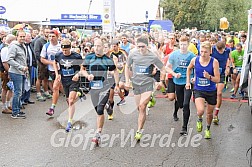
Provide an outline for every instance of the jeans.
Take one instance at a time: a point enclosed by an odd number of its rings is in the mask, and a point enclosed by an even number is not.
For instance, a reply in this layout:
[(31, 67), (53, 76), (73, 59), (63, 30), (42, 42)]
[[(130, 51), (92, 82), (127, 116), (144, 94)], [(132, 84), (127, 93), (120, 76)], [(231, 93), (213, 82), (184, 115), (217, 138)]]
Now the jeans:
[(14, 94), (12, 102), (12, 114), (15, 115), (20, 113), (21, 101), (21, 97), (24, 89), (24, 85), (25, 77), (24, 75), (12, 73), (10, 71), (9, 76), (10, 74), (10, 78), (13, 82), (14, 88)]

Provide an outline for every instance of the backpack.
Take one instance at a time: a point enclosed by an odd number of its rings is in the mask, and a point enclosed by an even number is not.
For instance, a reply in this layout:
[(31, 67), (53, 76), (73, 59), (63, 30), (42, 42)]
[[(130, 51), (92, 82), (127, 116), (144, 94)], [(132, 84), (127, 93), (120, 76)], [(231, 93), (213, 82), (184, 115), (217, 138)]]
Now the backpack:
[(50, 44), (50, 42), (47, 42), (45, 45), (46, 50), (46, 54), (45, 59), (49, 59), (48, 58), (47, 50)]

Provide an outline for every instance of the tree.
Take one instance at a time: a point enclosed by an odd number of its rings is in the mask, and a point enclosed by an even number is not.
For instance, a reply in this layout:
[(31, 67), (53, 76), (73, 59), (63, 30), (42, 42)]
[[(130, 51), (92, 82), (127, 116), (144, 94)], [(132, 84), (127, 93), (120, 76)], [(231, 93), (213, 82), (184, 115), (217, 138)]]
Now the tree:
[(231, 0), (227, 1), (221, 0), (189, 0), (191, 1), (185, 0), (161, 0), (160, 5), (164, 10), (164, 18), (169, 19), (173, 21), (176, 29), (189, 28), (196, 27), (199, 29), (208, 29), (212, 31), (219, 29), (220, 18), (225, 17), (227, 18), (230, 24), (229, 30), (236, 31), (243, 29), (247, 30), (247, 11), (249, 7), (250, 0)]

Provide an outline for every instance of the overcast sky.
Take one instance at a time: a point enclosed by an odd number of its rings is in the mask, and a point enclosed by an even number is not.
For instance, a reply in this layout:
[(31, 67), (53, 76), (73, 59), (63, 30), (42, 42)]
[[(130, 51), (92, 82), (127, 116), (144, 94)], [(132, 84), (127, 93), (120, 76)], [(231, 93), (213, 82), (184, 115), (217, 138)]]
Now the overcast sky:
[[(51, 19), (59, 19), (62, 14), (86, 14), (88, 11), (88, 7), (91, 0), (0, 0), (0, 6), (4, 6), (6, 9), (6, 13), (1, 15), (0, 17), (5, 18), (12, 21), (45, 21), (46, 18)], [(146, 21), (145, 16), (145, 12), (148, 11), (149, 15), (149, 20), (155, 19), (156, 14), (159, 0), (115, 0), (115, 18), (116, 22), (130, 23), (135, 22), (142, 22)], [(103, 10), (103, 0), (92, 0), (91, 8), (89, 14), (102, 14)]]

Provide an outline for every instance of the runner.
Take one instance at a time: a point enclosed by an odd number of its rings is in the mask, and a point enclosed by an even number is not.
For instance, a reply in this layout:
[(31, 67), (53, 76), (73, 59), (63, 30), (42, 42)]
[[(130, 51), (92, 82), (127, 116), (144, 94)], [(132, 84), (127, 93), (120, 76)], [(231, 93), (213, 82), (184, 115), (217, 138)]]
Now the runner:
[[(165, 75), (160, 76), (162, 77), (162, 80), (167, 80), (167, 82), (166, 82), (168, 86), (167, 85), (166, 93), (169, 101), (171, 101), (175, 100), (174, 104), (174, 108), (173, 117), (174, 121), (178, 121), (179, 119), (177, 115), (177, 113), (179, 109), (178, 103), (176, 98), (175, 91), (175, 85), (173, 81), (173, 76), (169, 73)], [(170, 53), (171, 53), (176, 50), (178, 49), (178, 48), (174, 46), (175, 42), (173, 42), (173, 47), (172, 45), (173, 50), (169, 52), (169, 54), (168, 55), (164, 57), (163, 61), (165, 66), (168, 67), (169, 63), (169, 59)], [(169, 38), (171, 41), (175, 41), (175, 36), (171, 34), (170, 33)]]
[[(112, 49), (110, 52), (110, 57), (114, 62), (115, 66), (116, 65), (118, 73), (119, 73), (119, 90), (118, 94), (121, 100), (117, 104), (117, 106), (125, 105), (126, 103), (124, 97), (128, 95), (129, 92), (128, 91), (124, 89), (125, 81), (125, 70), (126, 55), (127, 55), (125, 51), (119, 48), (119, 42), (118, 40), (114, 40), (113, 42), (112, 40)], [(107, 110), (108, 110), (108, 119), (111, 120), (113, 119), (113, 115), (114, 99), (114, 93), (115, 83), (114, 83), (110, 90), (110, 92)], [(114, 81), (112, 72), (109, 71), (108, 74), (108, 79)]]
[(175, 100), (175, 104), (174, 119), (175, 120), (178, 108), (183, 108), (183, 124), (182, 129), (180, 133), (182, 135), (187, 135), (187, 127), (190, 115), (190, 101), (192, 92), (191, 89), (185, 89), (186, 81), (186, 70), (191, 60), (195, 56), (192, 52), (188, 51), (189, 42), (189, 38), (186, 36), (181, 36), (179, 40), (179, 43), (180, 49), (173, 52), (171, 54), (169, 57), (169, 61), (167, 66), (168, 70), (168, 72), (172, 74), (173, 76), (173, 81), (175, 85), (175, 89), (177, 100), (177, 105)]
[(236, 98), (236, 94), (238, 90), (239, 86), (241, 71), (243, 62), (244, 50), (242, 48), (242, 44), (240, 43), (239, 42), (236, 46), (236, 50), (232, 51), (231, 54), (231, 60), (233, 64), (232, 79), (233, 84), (234, 82), (234, 91), (230, 98), (232, 99)]
[(221, 82), (217, 83), (217, 102), (214, 114), (213, 121), (214, 124), (218, 124), (219, 122), (218, 114), (222, 103), (222, 92), (225, 86), (226, 79), (225, 78), (229, 73), (230, 67), (229, 67), (230, 53), (230, 49), (226, 48), (225, 42), (219, 41), (216, 43), (216, 46), (213, 46), (212, 52), (211, 56), (216, 59), (217, 59), (219, 63), (220, 77), (220, 81)]
[(108, 82), (107, 77), (107, 71), (114, 71), (115, 82), (116, 84), (115, 91), (119, 91), (119, 81), (118, 72), (115, 65), (113, 61), (104, 54), (104, 43), (100, 40), (102, 39), (96, 39), (94, 42), (94, 49), (95, 53), (90, 54), (86, 56), (84, 63), (84, 67), (87, 69), (79, 72), (79, 76), (83, 76), (87, 78), (90, 82), (90, 92), (92, 102), (98, 116), (97, 119), (97, 128), (95, 136), (92, 140), (92, 142), (99, 144), (100, 142), (102, 129), (104, 124), (104, 108), (108, 100), (109, 96), (110, 89), (112, 85)]
[(126, 53), (129, 54), (130, 50), (134, 48), (134, 45), (129, 42), (128, 39), (128, 35), (124, 34), (123, 33), (121, 37), (122, 43), (120, 44), (120, 48), (124, 50), (125, 50)]
[(196, 78), (194, 86), (195, 101), (195, 105), (197, 110), (198, 119), (197, 124), (197, 131), (200, 132), (202, 131), (202, 123), (205, 105), (205, 100), (207, 103), (206, 112), (207, 128), (205, 131), (205, 139), (210, 139), (211, 135), (210, 128), (213, 117), (213, 111), (217, 101), (216, 102), (217, 96), (216, 83), (218, 83), (220, 79), (219, 68), (219, 64), (217, 60), (210, 56), (211, 50), (211, 44), (208, 42), (203, 42), (202, 44), (201, 42), (200, 54), (201, 56), (196, 57), (192, 59), (187, 69), (187, 78), (186, 89), (191, 89), (191, 85), (190, 80), (191, 72), (194, 67), (195, 71), (195, 78)]
[(141, 139), (143, 131), (143, 127), (146, 119), (146, 111), (147, 105), (151, 97), (151, 95), (154, 89), (154, 81), (152, 73), (153, 71), (154, 65), (155, 65), (159, 68), (162, 73), (165, 73), (165, 68), (162, 62), (159, 58), (157, 58), (159, 57), (149, 50), (148, 51), (148, 46), (149, 42), (147, 37), (139, 37), (137, 40), (137, 46), (138, 50), (131, 52), (127, 60), (127, 62), (125, 68), (125, 72), (126, 82), (125, 87), (129, 89), (130, 85), (129, 79), (130, 77), (130, 69), (132, 68), (133, 73), (132, 80), (133, 91), (135, 96), (136, 105), (139, 112), (138, 119), (138, 128), (135, 137), (135, 139), (139, 141)]
[(124, 90), (125, 78), (125, 65), (127, 57), (127, 53), (123, 50), (119, 48), (119, 41), (113, 41), (112, 44), (112, 48), (113, 46), (111, 53), (111, 59), (113, 59), (115, 64), (116, 64), (119, 75), (119, 91), (118, 93), (121, 99), (120, 102), (117, 103), (117, 106), (124, 105), (126, 104), (126, 102), (124, 98), (128, 93), (128, 91), (125, 92)]
[[(79, 77), (77, 72), (79, 72), (82, 59), (81, 55), (75, 52), (71, 52), (71, 41), (68, 39), (63, 39), (61, 46), (62, 52), (56, 54), (55, 56), (55, 60), (53, 65), (55, 72), (55, 82), (54, 80), (55, 85), (59, 85), (59, 81), (60, 82), (64, 85), (63, 86), (65, 92), (68, 105), (68, 109), (69, 113), (68, 122), (66, 128), (66, 132), (70, 131), (72, 127), (73, 121), (72, 121), (75, 110), (75, 106), (74, 104), (78, 96), (77, 97), (77, 92), (79, 88), (79, 83), (78, 81)], [(59, 72), (58, 69), (58, 63), (60, 66)]]
[[(58, 34), (57, 30), (51, 30), (49, 36), (49, 40), (50, 42), (45, 44), (41, 52), (41, 62), (47, 66), (49, 72), (49, 76), (54, 82), (55, 78), (55, 70), (53, 66), (55, 62), (55, 56), (60, 50), (61, 45), (60, 44), (58, 41)], [(50, 116), (51, 116), (54, 114), (54, 110), (56, 106), (59, 95), (59, 88), (61, 83), (59, 82), (55, 82), (55, 84), (53, 84), (53, 91), (52, 104), (48, 111), (48, 112), (45, 113)], [(59, 67), (58, 68), (59, 70)]]

